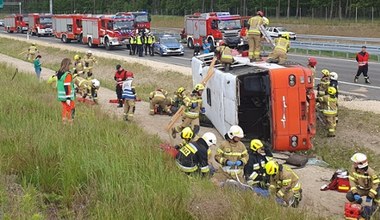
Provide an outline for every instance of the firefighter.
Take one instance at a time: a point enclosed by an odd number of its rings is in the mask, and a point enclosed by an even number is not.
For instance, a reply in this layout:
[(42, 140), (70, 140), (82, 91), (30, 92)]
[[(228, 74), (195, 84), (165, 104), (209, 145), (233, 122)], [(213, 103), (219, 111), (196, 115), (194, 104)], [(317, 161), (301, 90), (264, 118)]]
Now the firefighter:
[(123, 82), (122, 91), (122, 97), (124, 100), (124, 120), (128, 121), (129, 120), (133, 120), (135, 110), (135, 106), (136, 94), (135, 88), (133, 84), (133, 76), (129, 75), (128, 75), (126, 80)]
[(152, 92), (151, 92), (149, 97), (150, 103), (150, 110), (149, 114), (152, 115), (154, 115), (156, 106), (158, 106), (161, 115), (161, 111), (163, 111), (167, 113), (170, 117), (172, 114), (172, 113), (169, 106), (168, 105), (168, 100), (167, 102), (168, 96), (168, 92), (160, 88), (159, 88)]
[(88, 50), (84, 58), (84, 62), (85, 66), (84, 69), (84, 73), (87, 74), (87, 78), (91, 78), (93, 74), (93, 67), (97, 62), (96, 58), (92, 55), (92, 51), (90, 50)]
[[(186, 127), (181, 131), (181, 135), (180, 136), (182, 140), (182, 142), (177, 145), (175, 145), (175, 148), (178, 150), (182, 148), (184, 146), (189, 143), (193, 140), (195, 136), (193, 131), (190, 127)], [(198, 138), (195, 140), (194, 140), (195, 142)]]
[(123, 103), (124, 101), (122, 97), (122, 93), (123, 93), (122, 89), (123, 83), (126, 79), (127, 77), (126, 71), (124, 70), (120, 64), (116, 65), (116, 71), (114, 77), (115, 82), (116, 80), (116, 87), (115, 89), (118, 101), (118, 108), (122, 108), (123, 107)]
[(82, 98), (90, 97), (88, 98), (91, 99), (96, 103), (97, 103), (97, 92), (100, 86), (100, 82), (96, 79), (89, 80), (82, 77), (77, 74), (74, 74), (73, 77), (74, 83), (76, 86), (79, 93), (81, 94)]
[(72, 64), (70, 59), (68, 58), (64, 58), (61, 62), (61, 66), (59, 70), (56, 75), (57, 77), (57, 92), (58, 100), (61, 102), (62, 106), (62, 121), (64, 125), (68, 122), (72, 125), (75, 113), (75, 92), (73, 79), (72, 75), (70, 71), (70, 67)]
[(362, 196), (366, 196), (366, 202), (373, 202), (372, 205), (379, 205), (380, 201), (380, 187), (379, 185), (380, 181), (378, 176), (374, 170), (368, 166), (368, 162), (366, 154), (361, 153), (356, 153), (350, 158), (353, 164), (349, 173), (350, 191), (346, 194), (346, 198), (351, 202), (354, 202), (360, 204), (362, 203)]
[(74, 69), (73, 67), (74, 74), (79, 74), (79, 76), (84, 77), (84, 64), (82, 58), (81, 59), (80, 55), (76, 54), (74, 57)]
[[(324, 69), (320, 72), (322, 73), (322, 78), (321, 76), (320, 82), (317, 86), (317, 98), (319, 98), (325, 96), (328, 88), (330, 84), (330, 71), (326, 69)], [(319, 108), (321, 111), (326, 108), (323, 102), (320, 102), (319, 104)]]
[(334, 87), (336, 90), (336, 96), (338, 99), (338, 74), (335, 72), (330, 72), (330, 82), (329, 86), (332, 87)]
[(275, 43), (276, 45), (273, 51), (268, 57), (267, 62), (272, 63), (284, 64), (286, 62), (287, 58), (287, 53), (289, 49), (290, 45), (289, 36), (290, 38), (289, 33), (283, 33), (280, 38), (276, 38)]
[(223, 180), (231, 179), (243, 181), (243, 175), (244, 175), (243, 171), (244, 167), (247, 163), (249, 158), (247, 150), (245, 146), (240, 140), (244, 137), (244, 133), (241, 127), (237, 125), (232, 125), (225, 137), (226, 140), (222, 142), (218, 148), (215, 157), (215, 159), (220, 165), (229, 167), (232, 169), (226, 169), (224, 173), (228, 175), (224, 175), (227, 179)]
[(362, 48), (361, 52), (357, 53), (356, 58), (357, 63), (358, 61), (358, 70), (356, 76), (355, 74), (354, 82), (357, 83), (360, 75), (363, 73), (365, 81), (365, 83), (370, 84), (368, 73), (368, 68), (369, 54), (370, 53), (366, 52), (366, 46), (362, 46)]
[(230, 70), (230, 66), (233, 62), (234, 60), (233, 58), (231, 49), (229, 47), (225, 45), (225, 42), (221, 40), (220, 42), (219, 40), (219, 45), (216, 49), (216, 54), (218, 58), (218, 59), (224, 67), (225, 71), (229, 71)]
[(129, 42), (130, 44), (130, 55), (135, 55), (136, 53), (136, 35), (134, 34), (132, 34)]
[(269, 188), (270, 194), (276, 196), (276, 201), (280, 204), (286, 206), (290, 206), (295, 208), (298, 207), (299, 203), (302, 199), (302, 194), (301, 183), (299, 182), (299, 178), (291, 168), (286, 165), (280, 164), (273, 160), (268, 161), (265, 167), (266, 173), (269, 177)]
[(316, 69), (317, 61), (314, 57), (310, 57), (309, 59), (308, 57), (308, 62), (307, 66), (312, 72), (312, 77), (313, 87), (315, 84), (315, 79)]
[(248, 150), (249, 158), (247, 163), (244, 168), (244, 174), (248, 185), (255, 187), (259, 187), (264, 189), (268, 189), (267, 188), (268, 179), (265, 172), (265, 166), (268, 161), (272, 160), (273, 155), (271, 151), (268, 147), (264, 147), (263, 143), (258, 139), (253, 139), (250, 143), (250, 149)]
[(137, 52), (139, 57), (143, 57), (143, 42), (144, 44), (143, 38), (141, 33), (136, 36), (136, 40)]
[(215, 135), (211, 132), (207, 132), (200, 138), (196, 141), (187, 144), (179, 150), (179, 152), (176, 157), (176, 163), (179, 169), (189, 175), (194, 174), (200, 174), (203, 176), (207, 176), (210, 171), (208, 163), (208, 154), (209, 148), (213, 145), (215, 145), (217, 140)]
[(256, 16), (250, 18), (248, 21), (249, 28), (248, 33), (249, 54), (249, 58), (251, 62), (258, 60), (260, 60), (261, 42), (261, 35), (260, 26), (264, 24), (263, 18), (264, 14), (262, 11), (257, 11)]
[(318, 102), (319, 102), (323, 103), (324, 109), (322, 109), (323, 114), (325, 118), (327, 130), (328, 130), (328, 137), (335, 137), (336, 127), (336, 118), (338, 111), (338, 105), (336, 95), (336, 89), (333, 87), (328, 87), (328, 94), (324, 96), (318, 98)]
[(28, 49), (27, 57), (28, 61), (34, 61), (34, 60), (36, 56), (37, 53), (38, 55), (39, 51), (36, 46), (36, 43), (32, 43), (30, 47)]
[(205, 88), (203, 84), (196, 84), (190, 96), (191, 97), (186, 97), (184, 100), (184, 104), (186, 108), (183, 113), (182, 118), (182, 124), (176, 127), (172, 127), (171, 134), (173, 138), (176, 138), (176, 133), (177, 133), (181, 132), (183, 128), (190, 126), (193, 130), (195, 134), (197, 134), (199, 130), (199, 115), (200, 113), (204, 113), (204, 109), (202, 106), (202, 93)]
[(207, 54), (211, 52), (211, 45), (208, 41), (207, 39), (205, 40), (204, 41), (203, 46), (203, 50), (204, 54)]

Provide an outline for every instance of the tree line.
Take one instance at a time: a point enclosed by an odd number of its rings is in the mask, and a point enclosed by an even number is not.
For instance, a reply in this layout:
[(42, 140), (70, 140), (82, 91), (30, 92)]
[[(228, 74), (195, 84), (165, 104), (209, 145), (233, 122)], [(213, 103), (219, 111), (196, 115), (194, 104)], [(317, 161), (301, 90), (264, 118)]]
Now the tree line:
[[(362, 17), (380, 17), (380, 0), (232, 0), (228, 1), (222, 0), (53, 0), (53, 13), (113, 13), (121, 11), (128, 11), (145, 10), (153, 14), (175, 15), (179, 16), (196, 12), (219, 11), (228, 11), (243, 15), (252, 15), (258, 10), (262, 10), (272, 17), (313, 17), (344, 18), (352, 18), (358, 15)], [(49, 12), (49, 0), (21, 0), (22, 6), (23, 13), (40, 12)], [(18, 2), (19, 0), (12, 0)]]

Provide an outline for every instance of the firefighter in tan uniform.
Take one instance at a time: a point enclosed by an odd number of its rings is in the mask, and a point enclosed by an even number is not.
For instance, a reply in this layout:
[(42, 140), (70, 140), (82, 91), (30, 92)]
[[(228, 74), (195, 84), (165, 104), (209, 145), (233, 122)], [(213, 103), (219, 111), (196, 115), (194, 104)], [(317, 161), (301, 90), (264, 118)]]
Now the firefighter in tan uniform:
[(269, 187), (270, 194), (276, 196), (276, 201), (280, 204), (286, 206), (291, 206), (295, 208), (298, 207), (299, 203), (302, 199), (302, 194), (301, 183), (299, 182), (299, 178), (294, 172), (291, 168), (286, 165), (278, 164), (279, 163), (273, 160), (267, 162), (265, 167), (266, 173), (269, 177), (269, 182), (270, 186)]
[(93, 74), (93, 68), (94, 64), (98, 63), (97, 62), (96, 58), (92, 55), (92, 51), (90, 50), (88, 50), (84, 58), (84, 62), (85, 66), (84, 69), (84, 73), (88, 75), (86, 76), (90, 78)]
[(308, 57), (308, 62), (307, 67), (311, 70), (312, 74), (312, 78), (313, 86), (313, 88), (315, 84), (315, 80), (316, 70), (317, 61), (314, 57), (310, 57), (309, 59)]
[(81, 57), (77, 54), (74, 57), (74, 67), (73, 71), (74, 69), (74, 74), (78, 74), (79, 76), (84, 77), (84, 63)]
[[(346, 198), (351, 202), (354, 202), (360, 204), (362, 203), (362, 196), (366, 196), (366, 202), (370, 203), (371, 201), (373, 207), (378, 206), (380, 202), (380, 187), (379, 185), (380, 181), (378, 176), (373, 169), (368, 166), (368, 161), (366, 155), (361, 153), (355, 153), (351, 158), (353, 165), (349, 173), (350, 187), (350, 191), (346, 194)], [(367, 219), (368, 216), (363, 216), (364, 215), (369, 213), (362, 212), (362, 216)]]
[(34, 61), (35, 57), (36, 59), (36, 54), (40, 52), (38, 50), (35, 43), (32, 43), (32, 44), (28, 49), (27, 57), (28, 61)]
[(220, 62), (224, 67), (225, 71), (229, 71), (230, 67), (234, 60), (232, 55), (232, 51), (229, 47), (225, 45), (225, 42), (221, 40), (220, 42), (219, 40), (219, 45), (216, 49), (216, 53), (217, 57)]
[(336, 97), (336, 89), (333, 87), (328, 87), (327, 91), (328, 93), (329, 94), (322, 97), (319, 97), (317, 101), (323, 104), (321, 105), (325, 108), (321, 110), (325, 118), (327, 130), (328, 130), (328, 137), (335, 137), (336, 127), (336, 119), (338, 112), (338, 101)]
[(182, 124), (176, 127), (172, 128), (172, 132), (171, 133), (173, 138), (176, 138), (176, 133), (177, 133), (181, 132), (183, 128), (187, 127), (191, 127), (193, 130), (195, 134), (197, 134), (199, 130), (199, 114), (204, 112), (204, 108), (202, 106), (202, 93), (205, 88), (203, 84), (196, 84), (194, 88), (190, 97), (185, 97), (184, 102), (185, 109), (182, 116)]
[(284, 64), (286, 62), (287, 58), (287, 53), (289, 49), (290, 45), (289, 37), (289, 33), (283, 33), (280, 38), (275, 39), (275, 43), (276, 45), (273, 51), (268, 57), (267, 62), (272, 63)]
[(161, 109), (162, 110), (170, 115), (172, 115), (172, 113), (168, 104), (170, 104), (168, 100), (170, 99), (166, 96), (168, 96), (168, 92), (160, 88), (159, 88), (152, 92), (151, 92), (149, 97), (150, 101), (150, 110), (149, 114), (152, 115), (156, 114), (155, 113), (155, 107), (158, 105)]
[(245, 146), (240, 140), (244, 137), (244, 133), (241, 127), (237, 125), (232, 125), (228, 132), (225, 136), (226, 140), (221, 143), (217, 150), (215, 157), (216, 161), (223, 166), (224, 175), (225, 179), (218, 179), (223, 182), (228, 179), (232, 179), (240, 181), (244, 181), (244, 167), (247, 163), (249, 158), (247, 150)]
[[(322, 73), (322, 78), (321, 76), (320, 82), (317, 86), (317, 99), (326, 95), (327, 94), (327, 90), (330, 85), (330, 71), (326, 69), (324, 69), (320, 72)], [(319, 103), (319, 105), (318, 107), (320, 111), (324, 111), (322, 110), (326, 108), (327, 107), (323, 105), (326, 103)]]
[(248, 34), (249, 54), (249, 58), (251, 61), (260, 60), (261, 42), (261, 35), (260, 26), (264, 24), (264, 22), (263, 18), (264, 14), (262, 11), (258, 11), (256, 16), (252, 17), (248, 20), (249, 27)]

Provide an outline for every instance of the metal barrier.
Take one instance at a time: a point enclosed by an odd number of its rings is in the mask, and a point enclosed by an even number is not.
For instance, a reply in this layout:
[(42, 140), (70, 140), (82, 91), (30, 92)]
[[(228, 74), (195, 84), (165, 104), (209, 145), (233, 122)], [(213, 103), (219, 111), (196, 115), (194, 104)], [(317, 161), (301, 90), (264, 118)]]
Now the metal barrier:
[(364, 46), (365, 45), (370, 42), (371, 43), (379, 43), (380, 45), (380, 38), (371, 38), (353, 37), (335, 36), (314, 35), (303, 35), (297, 34), (297, 39), (301, 39), (305, 40), (309, 39), (316, 40), (329, 40), (334, 42), (345, 41), (361, 42)]

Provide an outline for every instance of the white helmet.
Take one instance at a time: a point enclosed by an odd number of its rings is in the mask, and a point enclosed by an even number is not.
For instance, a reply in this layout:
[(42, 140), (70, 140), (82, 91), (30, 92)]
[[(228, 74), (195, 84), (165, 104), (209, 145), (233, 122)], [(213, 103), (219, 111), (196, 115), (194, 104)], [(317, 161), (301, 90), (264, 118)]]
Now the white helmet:
[(93, 85), (93, 86), (98, 88), (100, 86), (100, 82), (96, 79), (92, 79), (91, 81)]
[(235, 137), (242, 138), (244, 137), (244, 133), (241, 127), (237, 125), (232, 125), (227, 134), (230, 139), (233, 139)]
[(351, 161), (355, 163), (355, 167), (356, 166), (361, 169), (367, 167), (368, 165), (367, 156), (365, 154), (361, 153), (356, 153), (351, 157)]
[(90, 54), (92, 54), (92, 52), (93, 51), (89, 50), (85, 53)]
[(217, 140), (215, 135), (211, 132), (206, 132), (202, 137), (202, 139), (206, 142), (209, 147), (213, 145), (215, 145)]
[(338, 80), (338, 74), (335, 72), (330, 72), (330, 79), (334, 80)]

